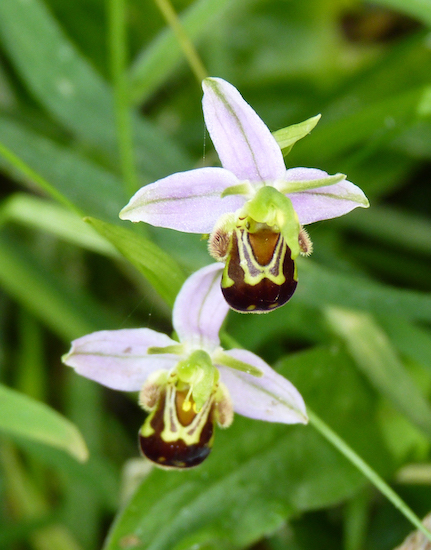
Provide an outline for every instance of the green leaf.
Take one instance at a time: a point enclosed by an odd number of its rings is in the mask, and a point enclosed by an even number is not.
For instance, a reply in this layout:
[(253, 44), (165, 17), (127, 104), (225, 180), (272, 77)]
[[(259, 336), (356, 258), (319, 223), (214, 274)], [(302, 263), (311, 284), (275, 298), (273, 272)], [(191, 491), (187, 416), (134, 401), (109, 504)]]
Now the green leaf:
[(380, 205), (374, 206), (367, 211), (352, 212), (347, 216), (343, 216), (336, 220), (336, 225), (353, 229), (376, 240), (395, 246), (397, 250), (401, 249), (429, 256), (431, 255), (431, 241), (429, 237), (431, 233), (431, 223), (425, 216), (421, 216), (418, 212), (413, 213), (389, 206)]
[(0, 385), (0, 431), (16, 436), (20, 436), (62, 449), (82, 462), (88, 459), (88, 450), (82, 436), (74, 424), (46, 405), (7, 387)]
[[(374, 140), (375, 146), (380, 146), (383, 141), (388, 142), (407, 128), (417, 119), (419, 106), (426, 86), (420, 86), (415, 88), (372, 101), (364, 105), (355, 106), (347, 114), (343, 111), (338, 111), (338, 116), (328, 119), (323, 119), (318, 130), (308, 137), (294, 153), (294, 164), (301, 165), (301, 159), (313, 158), (315, 164), (327, 164), (329, 158), (341, 158), (366, 142), (370, 146), (370, 140)], [(335, 111), (337, 106), (333, 106)]]
[(172, 306), (179, 291), (185, 280), (185, 276), (181, 268), (170, 256), (149, 240), (139, 235), (135, 232), (124, 227), (114, 225), (92, 218), (86, 218), (86, 220), (98, 233), (104, 237), (145, 276), (160, 295), (168, 304)]
[(356, 275), (351, 272), (347, 273), (337, 272), (316, 264), (310, 260), (298, 261), (298, 273), (299, 283), (294, 298), (305, 304), (318, 308), (334, 305), (378, 314), (397, 315), (412, 320), (431, 321), (431, 297), (429, 293), (393, 288)]
[(430, 372), (431, 370), (431, 335), (430, 331), (409, 322), (399, 316), (392, 316), (378, 315), (377, 319), (395, 347), (405, 356), (417, 362)]
[(38, 442), (28, 439), (24, 439), (16, 442), (19, 447), (45, 465), (61, 474), (68, 483), (77, 490), (79, 488), (88, 495), (90, 494), (96, 498), (98, 504), (113, 511), (117, 509), (120, 489), (119, 486), (120, 481), (118, 469), (110, 460), (106, 455), (99, 454), (90, 450), (90, 455), (85, 464), (78, 463), (75, 459), (56, 448), (42, 445)]
[[(82, 141), (106, 153), (114, 163), (118, 157), (113, 95), (108, 86), (79, 52), (60, 27), (41, 0), (1, 0), (0, 5), (0, 34), (7, 52), (29, 89), (55, 119)], [(134, 129), (135, 145), (140, 154), (136, 156), (143, 175), (150, 180), (190, 166), (190, 162), (177, 146), (173, 145), (155, 126), (134, 113)]]
[(273, 135), (281, 149), (284, 157), (288, 155), (295, 143), (306, 136), (312, 131), (319, 121), (322, 116), (319, 114), (304, 121), (273, 132)]
[[(166, 78), (181, 59), (183, 54), (178, 46), (177, 40), (171, 28), (166, 28), (159, 36), (138, 55), (130, 70), (131, 92), (132, 99), (137, 105), (145, 101)], [(192, 3), (180, 18), (184, 30), (191, 40), (195, 40), (204, 34), (229, 4), (229, 0), (199, 0)]]
[(31, 254), (27, 248), (16, 240), (0, 234), (0, 283), (5, 291), (31, 311), (35, 317), (41, 320), (56, 334), (67, 341), (102, 328), (118, 326), (118, 320), (114, 321), (109, 313), (89, 296), (65, 284), (57, 275), (43, 268)]
[[(29, 542), (34, 549), (43, 550), (81, 550), (81, 547), (67, 528), (54, 520), (47, 498), (40, 488), (38, 483), (29, 475), (28, 470), (23, 464), (12, 444), (8, 441), (3, 441), (0, 450), (0, 458), (2, 469), (5, 474), (5, 488), (8, 499), (13, 505), (15, 515), (19, 518), (30, 522), (34, 521), (34, 529), (29, 535)], [(37, 519), (42, 520), (39, 525)], [(49, 519), (49, 524), (44, 523)]]
[(29, 228), (47, 232), (65, 241), (90, 251), (116, 258), (120, 257), (114, 247), (102, 237), (98, 233), (75, 214), (55, 203), (32, 195), (21, 193), (16, 193), (5, 200), (0, 207), (0, 225), (13, 222)]
[(378, 390), (391, 401), (394, 406), (431, 438), (431, 407), (420, 390), (415, 385), (413, 381), (393, 349), (391, 344), (385, 333), (369, 314), (337, 308), (328, 308), (326, 315), (331, 328), (345, 341), (350, 352), (361, 370)]
[[(217, 432), (213, 453), (203, 465), (192, 471), (177, 473), (154, 470), (143, 482), (117, 520), (105, 546), (105, 550), (120, 550), (128, 540), (135, 540), (137, 549), (182, 550), (191, 549), (196, 542), (207, 543), (210, 547), (237, 548), (248, 546), (282, 525), (286, 519), (303, 511), (334, 505), (347, 498), (364, 483), (362, 476), (310, 426), (288, 426), (254, 421), (236, 416), (232, 428)], [(388, 472), (391, 460), (384, 449), (374, 420), (374, 409), (370, 392), (344, 352), (325, 349), (316, 349), (286, 359), (281, 366), (281, 374), (295, 374), (295, 382), (313, 408), (322, 410), (334, 428), (338, 430), (381, 471)], [(357, 422), (358, 413), (363, 421)]]
[(9, 171), (18, 181), (22, 181), (28, 185), (29, 179), (40, 186), (43, 191), (50, 194), (54, 199), (59, 200), (58, 193), (88, 215), (95, 215), (111, 220), (117, 220), (120, 209), (127, 201), (121, 185), (121, 181), (106, 170), (87, 159), (82, 155), (64, 147), (30, 130), (23, 125), (12, 121), (6, 117), (0, 117), (0, 132), (1, 142), (32, 170), (46, 180), (47, 184), (43, 187), (28, 174), (22, 171), (20, 167), (0, 155), (0, 166)]

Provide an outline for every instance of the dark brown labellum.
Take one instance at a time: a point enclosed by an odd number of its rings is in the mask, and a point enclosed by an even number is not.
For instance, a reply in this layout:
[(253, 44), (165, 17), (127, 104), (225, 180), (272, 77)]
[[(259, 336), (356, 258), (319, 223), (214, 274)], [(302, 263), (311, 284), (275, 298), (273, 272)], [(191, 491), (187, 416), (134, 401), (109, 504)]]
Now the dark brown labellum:
[(197, 414), (192, 408), (186, 412), (182, 407), (187, 391), (177, 391), (175, 387), (168, 385), (167, 390), (162, 392), (160, 399), (155, 409), (146, 420), (139, 434), (140, 447), (144, 456), (161, 467), (168, 468), (184, 469), (196, 466), (203, 462), (210, 452), (212, 447), (214, 433), (213, 404), (211, 399)]
[(222, 278), (222, 292), (229, 305), (234, 309), (241, 312), (267, 312), (283, 305), (292, 297), (297, 285), (295, 262), (291, 257), (291, 251), (281, 235), (268, 229), (263, 229), (255, 233), (250, 233), (243, 229), (236, 229), (233, 233), (231, 247)]

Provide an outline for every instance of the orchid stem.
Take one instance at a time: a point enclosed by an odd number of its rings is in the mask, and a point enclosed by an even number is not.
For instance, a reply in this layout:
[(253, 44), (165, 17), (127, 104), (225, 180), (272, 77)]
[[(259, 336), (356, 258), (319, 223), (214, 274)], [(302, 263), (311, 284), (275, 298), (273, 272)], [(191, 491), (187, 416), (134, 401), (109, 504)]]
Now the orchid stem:
[(387, 483), (340, 437), (322, 420), (312, 411), (307, 406), (307, 412), (309, 419), (311, 425), (349, 460), (400, 512), (418, 529), (424, 534), (427, 539), (431, 541), (431, 532), (424, 526), (419, 518)]
[(127, 58), (126, 8), (126, 0), (109, 0), (108, 10), (109, 14), (109, 38), (111, 69), (114, 91), (116, 123), (122, 175), (124, 180), (127, 193), (131, 195), (135, 193), (138, 187), (134, 156), (132, 120), (129, 86), (126, 70)]
[(192, 42), (183, 27), (170, 1), (171, 0), (155, 0), (155, 2), (165, 19), (172, 29), (177, 38), (181, 48), (199, 84), (208, 76), (208, 74)]

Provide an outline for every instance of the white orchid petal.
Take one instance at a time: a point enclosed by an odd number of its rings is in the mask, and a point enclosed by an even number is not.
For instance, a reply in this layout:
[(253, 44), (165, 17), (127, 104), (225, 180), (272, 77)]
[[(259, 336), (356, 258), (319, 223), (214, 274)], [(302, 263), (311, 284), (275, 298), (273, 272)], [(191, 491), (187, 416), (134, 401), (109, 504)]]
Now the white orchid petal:
[(177, 343), (166, 335), (152, 330), (145, 329), (127, 329), (108, 331), (100, 331), (89, 334), (73, 341), (71, 349), (62, 359), (65, 364), (72, 367), (81, 375), (113, 389), (125, 391), (138, 391), (151, 373), (163, 369), (171, 369), (179, 360), (178, 356), (169, 354), (153, 355), (147, 355), (148, 347), (166, 347)]
[(275, 371), (259, 357), (249, 351), (235, 349), (225, 352), (239, 360), (252, 365), (263, 372), (263, 376), (259, 378), (224, 366), (219, 366), (222, 382), (227, 386), (236, 412), (244, 416), (260, 420), (290, 424), (295, 423), (308, 423), (305, 405), (301, 396), (294, 386), (286, 379)]
[(223, 265), (216, 263), (201, 269), (188, 278), (180, 291), (174, 304), (173, 317), (173, 325), (179, 337), (181, 342), (187, 342), (211, 352), (219, 343), (219, 331), (229, 309), (228, 305), (223, 297), (220, 286), (220, 282)]
[(205, 122), (210, 135), (224, 168), (231, 171), (241, 180), (248, 180), (257, 182), (275, 180), (283, 177), (285, 170), (284, 160), (280, 148), (268, 128), (256, 113), (231, 84), (219, 78), (208, 78), (203, 81), (203, 107)]
[(219, 217), (225, 213), (237, 210), (244, 205), (245, 199), (238, 195), (229, 195), (222, 198), (222, 194), (225, 189), (238, 185), (239, 181), (234, 174), (222, 168), (208, 167), (173, 174), (146, 186), (140, 189), (130, 200), (120, 213), (120, 218), (136, 222), (142, 221), (153, 225), (191, 233), (210, 233)]

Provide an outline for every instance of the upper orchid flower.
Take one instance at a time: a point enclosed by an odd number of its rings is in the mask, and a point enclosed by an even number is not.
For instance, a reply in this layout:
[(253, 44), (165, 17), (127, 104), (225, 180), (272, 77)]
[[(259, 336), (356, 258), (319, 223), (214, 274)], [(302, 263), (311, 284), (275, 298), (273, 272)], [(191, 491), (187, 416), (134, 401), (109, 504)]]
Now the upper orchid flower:
[[(226, 262), (222, 280), (222, 292), (232, 308), (244, 312), (257, 312), (268, 311), (286, 303), (296, 289), (297, 277), (295, 260), (300, 253), (307, 255), (311, 254), (312, 244), (302, 226), (316, 221), (342, 216), (358, 206), (368, 207), (368, 200), (360, 189), (340, 174), (330, 176), (324, 171), (306, 168), (295, 168), (286, 170), (281, 149), (275, 138), (264, 123), (233, 86), (220, 78), (208, 78), (203, 81), (203, 108), (206, 125), (224, 168), (204, 168), (173, 174), (139, 190), (120, 214), (121, 218), (192, 233), (210, 233), (209, 250), (214, 259)], [(310, 131), (319, 120), (315, 118), (285, 130), (297, 135), (290, 142), (290, 146)]]
[(218, 334), (229, 308), (220, 291), (221, 266), (213, 264), (198, 271), (188, 279), (178, 294), (173, 311), (173, 326), (179, 338), (178, 342), (163, 334), (147, 328), (96, 332), (75, 340), (69, 353), (62, 358), (64, 363), (75, 368), (78, 373), (111, 388), (126, 391), (140, 391), (140, 403), (149, 414), (139, 433), (141, 450), (145, 456), (160, 466), (168, 468), (186, 468), (198, 465), (208, 456), (213, 442), (215, 421), (222, 427), (230, 426), (234, 411), (252, 418), (281, 423), (307, 423), (307, 417), (302, 397), (291, 383), (273, 370), (261, 359), (249, 351), (238, 349), (225, 351), (221, 348)]

